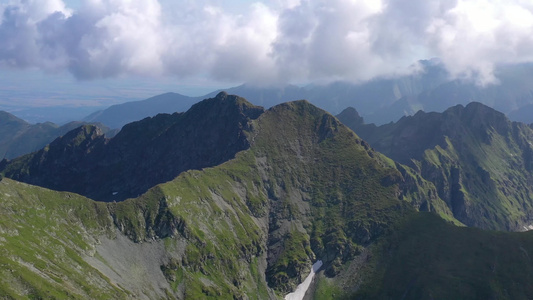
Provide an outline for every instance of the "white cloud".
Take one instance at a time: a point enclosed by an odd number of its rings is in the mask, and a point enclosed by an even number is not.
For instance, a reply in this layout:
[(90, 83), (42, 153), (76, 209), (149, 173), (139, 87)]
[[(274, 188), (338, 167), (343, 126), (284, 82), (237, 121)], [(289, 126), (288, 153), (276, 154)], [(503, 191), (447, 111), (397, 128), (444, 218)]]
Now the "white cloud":
[[(162, 26), (160, 22), (161, 16), (161, 8), (158, 2), (154, 0), (145, 0), (141, 1), (93, 1), (87, 9), (99, 12), (98, 17), (94, 18), (94, 24), (90, 24), (90, 29), (82, 33), (82, 38), (78, 46), (85, 52), (87, 60), (79, 66), (75, 65), (79, 69), (87, 69), (92, 70), (86, 75), (91, 76), (109, 76), (118, 75), (123, 72), (141, 73), (143, 74), (158, 73), (162, 71), (161, 57), (164, 44), (160, 33)], [(82, 11), (79, 15), (80, 19), (85, 17)]]
[(498, 81), (493, 75), (494, 66), (498, 64), (522, 62), (533, 60), (533, 37), (530, 33), (533, 29), (533, 11), (531, 6), (525, 6), (519, 1), (498, 1), (476, 0), (466, 1), (462, 0), (452, 9), (439, 16), (435, 17), (426, 32), (429, 40), (429, 47), (440, 56), (452, 74), (458, 76), (474, 76), (482, 84)]
[(175, 76), (179, 78), (207, 77), (220, 81), (268, 83), (279, 82), (346, 79), (344, 80), (364, 80), (384, 74), (410, 72), (409, 65), (421, 58), (440, 57), (451, 73), (458, 77), (471, 77), (482, 83), (497, 81), (492, 72), (497, 64), (533, 61), (533, 3), (524, 0), (274, 0), (259, 2), (245, 1), (169, 0), (85, 0), (76, 5), (77, 10), (71, 12), (61, 0), (6, 0), (0, 4), (0, 65), (17, 68), (33, 67), (51, 71), (68, 70), (79, 79), (103, 78), (128, 75)]

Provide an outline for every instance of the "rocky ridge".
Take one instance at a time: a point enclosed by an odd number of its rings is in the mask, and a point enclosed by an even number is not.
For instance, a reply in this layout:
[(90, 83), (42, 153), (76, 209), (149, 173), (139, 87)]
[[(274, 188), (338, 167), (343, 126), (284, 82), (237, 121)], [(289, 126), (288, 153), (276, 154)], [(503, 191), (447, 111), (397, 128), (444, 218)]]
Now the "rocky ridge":
[[(351, 128), (366, 140), (377, 150), (398, 162), (411, 167), (424, 178), (434, 183), (437, 188), (439, 197), (445, 201), (455, 217), (466, 225), (484, 228), (516, 231), (522, 230), (531, 223), (533, 210), (532, 204), (533, 192), (531, 185), (533, 178), (531, 161), (533, 133), (530, 127), (524, 124), (510, 121), (501, 113), (480, 103), (473, 102), (464, 107), (460, 105), (452, 107), (442, 113), (427, 113), (420, 111), (413, 116), (401, 118), (398, 122), (379, 126), (358, 124)], [(358, 118), (352, 113), (350, 118), (347, 114), (337, 116), (344, 121)]]
[(77, 129), (54, 141), (41, 150), (10, 161), (5, 160), (0, 165), (5, 176), (21, 181), (57, 190), (63, 190), (75, 192), (99, 201), (119, 201), (138, 196), (157, 184), (171, 180), (185, 170), (202, 168), (217, 165), (234, 157), (236, 153), (249, 147), (247, 133), (250, 129), (250, 122), (262, 113), (264, 109), (252, 105), (238, 97), (221, 93), (216, 97), (196, 104), (186, 113), (162, 114), (126, 125), (113, 139), (107, 139), (96, 127), (87, 125)]

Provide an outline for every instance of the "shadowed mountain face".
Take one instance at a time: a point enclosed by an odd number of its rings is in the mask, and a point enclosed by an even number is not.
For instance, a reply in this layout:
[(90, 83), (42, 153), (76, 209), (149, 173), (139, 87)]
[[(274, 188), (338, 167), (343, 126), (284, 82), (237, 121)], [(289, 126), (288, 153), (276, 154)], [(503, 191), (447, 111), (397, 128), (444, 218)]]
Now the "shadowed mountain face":
[(410, 166), (426, 179), (434, 183), (439, 192), (439, 196), (447, 203), (456, 218), (467, 225), (493, 229), (516, 230), (523, 230), (533, 222), (533, 179), (532, 150), (533, 132), (528, 125), (509, 121), (503, 114), (479, 103), (471, 103), (464, 107), (459, 105), (451, 108), (442, 113), (429, 113), (419, 112), (413, 116), (401, 118), (398, 122), (381, 126), (354, 124), (352, 120), (357, 117), (348, 111), (338, 117), (352, 125), (352, 129), (379, 151), (399, 162)]
[[(429, 214), (420, 213), (394, 229), (392, 236), (390, 236), (374, 249), (368, 263), (359, 270), (369, 276), (351, 299), (487, 299), (530, 299), (533, 294), (533, 286), (529, 280), (533, 272), (533, 266), (530, 259), (533, 248), (533, 232), (508, 233), (452, 226)], [(349, 299), (340, 297), (336, 299)]]
[(7, 177), (53, 189), (72, 191), (100, 201), (120, 201), (130, 197), (135, 197), (157, 184), (171, 180), (185, 170), (214, 166), (234, 157), (235, 153), (249, 147), (247, 133), (250, 129), (250, 121), (256, 118), (263, 112), (262, 108), (253, 106), (241, 98), (221, 93), (216, 97), (194, 105), (187, 113), (164, 114), (126, 125), (117, 136), (109, 140), (95, 126), (83, 126), (56, 140), (42, 150), (2, 164), (2, 168)]

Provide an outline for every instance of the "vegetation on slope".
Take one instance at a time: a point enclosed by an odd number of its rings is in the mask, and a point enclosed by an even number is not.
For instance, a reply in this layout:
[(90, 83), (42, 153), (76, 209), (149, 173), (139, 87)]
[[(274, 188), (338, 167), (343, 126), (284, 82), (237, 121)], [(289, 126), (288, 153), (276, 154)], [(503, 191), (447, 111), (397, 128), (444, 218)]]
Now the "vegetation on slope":
[(389, 226), (407, 210), (411, 209), (407, 202), (398, 199), (426, 201), (435, 200), (425, 194), (416, 194), (401, 190), (400, 185), (408, 184), (392, 162), (374, 151), (364, 142), (332, 116), (304, 101), (297, 101), (274, 107), (257, 120), (257, 135), (251, 148), (259, 164), (270, 205), (267, 278), (273, 287), (286, 291), (295, 283), (294, 277), (301, 279), (309, 269), (313, 259), (323, 259), (329, 275), (335, 275), (340, 265), (358, 255), (363, 247), (388, 230)]
[[(511, 122), (502, 114), (479, 103), (471, 103), (465, 107), (459, 106), (453, 107), (442, 113), (428, 113), (418, 112), (415, 116), (403, 118), (397, 122), (378, 127), (356, 123), (353, 129), (372, 145), (376, 149), (400, 163), (410, 166), (421, 176), (435, 184), (440, 198), (444, 200), (455, 217), (466, 225), (490, 229), (511, 230), (523, 230), (531, 224), (533, 209), (533, 189), (531, 185), (533, 179), (532, 154), (533, 129), (524, 124)], [(338, 116), (349, 121), (350, 117), (346, 114)], [(357, 115), (352, 114), (356, 120), (360, 120)]]
[(0, 183), (0, 252), (0, 297), (17, 299), (28, 298), (56, 298), (60, 299), (75, 298), (81, 299), (94, 298), (124, 298), (128, 293), (113, 285), (103, 274), (88, 265), (82, 257), (93, 251), (95, 237), (110, 234), (111, 223), (103, 203), (96, 203), (72, 193), (60, 193), (12, 181), (4, 178)]
[(368, 266), (362, 270), (371, 274), (364, 282), (360, 290), (354, 295), (352, 299), (531, 299), (533, 295), (531, 280), (533, 276), (533, 265), (530, 257), (533, 253), (533, 232), (517, 233), (508, 233), (453, 226), (430, 214), (418, 212), (398, 225), (391, 235), (381, 240), (374, 248), (373, 255)]
[[(407, 211), (411, 210), (409, 203), (400, 199), (421, 199), (424, 193), (403, 192), (400, 187), (405, 181), (393, 162), (375, 152), (352, 132), (330, 115), (304, 101), (300, 101), (276, 106), (247, 125), (250, 130), (246, 135), (251, 144), (251, 149), (236, 154), (236, 158), (216, 167), (184, 172), (172, 181), (156, 186), (140, 197), (117, 203), (97, 204), (90, 200), (78, 197), (86, 207), (88, 221), (93, 222), (95, 231), (82, 234), (85, 240), (74, 241), (75, 259), (83, 258), (85, 248), (94, 249), (92, 255), (84, 260), (91, 263), (83, 266), (83, 273), (95, 272), (117, 284), (109, 283), (112, 292), (120, 286), (137, 296), (139, 292), (127, 289), (136, 285), (135, 278), (126, 278), (120, 275), (121, 264), (109, 258), (117, 256), (112, 251), (122, 251), (109, 245), (118, 245), (122, 234), (138, 244), (164, 245), (165, 253), (160, 255), (160, 273), (166, 278), (168, 287), (160, 287), (155, 283), (146, 287), (152, 297), (162, 292), (180, 298), (207, 298), (228, 299), (244, 297), (263, 299), (275, 296), (271, 288), (280, 293), (287, 293), (304, 277), (315, 259), (324, 259), (329, 276), (335, 275), (343, 263), (356, 257), (366, 245), (387, 232), (392, 224)], [(98, 133), (91, 127), (84, 127), (69, 134), (68, 141), (62, 148), (78, 157), (82, 167), (84, 153), (97, 153), (98, 145), (106, 141), (101, 138), (84, 138)], [(65, 218), (66, 225), (73, 230), (86, 226), (84, 216)], [(52, 224), (48, 225), (46, 215), (37, 215), (35, 220), (43, 223), (43, 228), (58, 235)], [(26, 173), (28, 164), (24, 160), (18, 160), (9, 167)], [(61, 148), (51, 145), (42, 151), (56, 151)], [(22, 201), (18, 201), (21, 209), (29, 204)], [(42, 256), (40, 249), (31, 262)], [(55, 165), (60, 170), (69, 163), (59, 164)], [(73, 204), (66, 204), (59, 212), (66, 210)], [(41, 277), (40, 282), (50, 282), (46, 277)], [(82, 283), (73, 282), (72, 286), (77, 287)], [(39, 194), (43, 189), (32, 188)]]
[[(532, 245), (528, 234), (506, 234), (454, 227), (432, 214), (418, 214), (413, 207), (433, 211), (453, 221), (452, 213), (440, 198), (434, 185), (425, 180), (411, 168), (396, 163), (378, 153), (334, 117), (303, 100), (277, 106), (245, 122), (247, 130), (241, 131), (250, 146), (218, 166), (183, 172), (171, 181), (157, 185), (138, 197), (115, 203), (100, 203), (68, 192), (56, 192), (4, 179), (0, 184), (0, 239), (2, 250), (0, 292), (7, 297), (106, 298), (251, 299), (278, 298), (294, 288), (306, 275), (315, 259), (324, 260), (324, 276), (319, 281), (316, 295), (351, 295), (364, 299), (415, 297), (455, 298), (459, 295), (517, 297), (531, 297), (526, 281), (533, 274), (528, 265), (522, 273), (512, 274), (517, 263), (526, 264)], [(83, 138), (96, 133), (92, 127), (84, 127), (72, 134), (63, 148), (80, 157), (81, 162), (86, 151), (94, 152), (105, 140)], [(32, 157), (28, 156), (9, 167), (25, 172)], [(243, 98), (236, 98), (228, 107), (250, 107)], [(474, 275), (492, 266), (495, 270), (478, 281)], [(149, 127), (143, 133), (148, 138), (162, 131)], [(504, 245), (510, 245), (512, 250), (506, 253)], [(67, 165), (57, 164), (59, 170)], [(524, 257), (511, 260), (522, 253)]]

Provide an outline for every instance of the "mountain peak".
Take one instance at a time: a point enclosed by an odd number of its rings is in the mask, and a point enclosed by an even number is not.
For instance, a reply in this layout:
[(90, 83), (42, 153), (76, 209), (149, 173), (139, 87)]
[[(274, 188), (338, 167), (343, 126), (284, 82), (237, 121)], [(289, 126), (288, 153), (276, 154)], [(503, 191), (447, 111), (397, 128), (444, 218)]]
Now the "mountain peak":
[[(511, 123), (504, 114), (484, 104), (477, 102), (472, 102), (464, 107), (461, 104), (450, 108), (442, 114), (443, 120), (445, 120), (448, 127), (455, 128), (459, 123), (463, 124), (472, 130), (476, 130), (480, 134), (487, 137), (487, 131), (492, 128), (502, 135), (507, 135), (511, 129)], [(450, 136), (454, 136), (455, 129), (454, 131), (450, 133)]]
[(361, 117), (356, 109), (352, 107), (347, 107), (349, 108), (344, 109), (341, 113), (336, 116), (339, 120), (349, 127), (352, 128), (358, 127), (363, 125), (364, 121), (363, 117)]
[(65, 139), (73, 139), (79, 136), (86, 138), (92, 138), (103, 135), (103, 134), (102, 130), (98, 127), (94, 125), (89, 124), (85, 124), (83, 125), (78, 127), (72, 130), (66, 134), (64, 136)]
[[(120, 201), (142, 194), (154, 185), (171, 180), (184, 171), (214, 166), (233, 158), (237, 152), (247, 149), (250, 145), (247, 133), (251, 131), (251, 121), (259, 117), (264, 111), (262, 107), (254, 106), (245, 99), (225, 93), (219, 93), (216, 98), (206, 99), (194, 105), (186, 113), (161, 114), (128, 124), (112, 139), (106, 140), (99, 129), (93, 126), (83, 126), (54, 141), (45, 149), (26, 157), (25, 163), (29, 163), (28, 173), (22, 173), (8, 165), (5, 170), (6, 176), (30, 183), (54, 189), (75, 192), (99, 201)], [(13, 160), (13, 166), (23, 161)]]
[(218, 93), (215, 97), (215, 98), (223, 100), (227, 98), (228, 94), (226, 91), (222, 91)]
[(502, 113), (486, 105), (479, 102), (472, 102), (465, 106), (464, 108), (464, 112), (468, 115), (470, 116), (475, 114), (480, 116), (483, 117), (492, 116), (490, 117), (501, 119), (507, 119), (507, 117)]
[[(475, 226), (491, 229), (518, 230), (525, 224), (529, 224), (530, 207), (524, 204), (523, 195), (530, 194), (531, 171), (531, 149), (530, 142), (533, 132), (523, 124), (510, 122), (505, 115), (479, 102), (472, 102), (465, 106), (457, 105), (449, 108), (442, 113), (431, 112), (427, 113), (420, 111), (413, 116), (404, 117), (397, 122), (377, 127), (372, 131), (365, 130), (365, 125), (360, 128), (354, 128), (357, 134), (369, 142), (372, 147), (400, 163), (408, 165), (419, 171), (422, 177), (434, 183), (438, 190), (439, 197), (444, 200), (457, 219), (468, 226)], [(494, 207), (504, 207), (509, 211), (517, 212), (507, 216)], [(516, 192), (520, 188), (526, 192)], [(484, 203), (492, 203), (486, 207)]]
[(191, 108), (187, 113), (194, 116), (198, 116), (200, 114), (209, 118), (238, 118), (236, 119), (243, 117), (253, 119), (251, 120), (258, 118), (264, 111), (263, 107), (254, 105), (244, 98), (235, 95), (231, 95), (225, 92), (220, 92), (213, 98), (206, 99), (195, 104)]
[(5, 111), (0, 111), (0, 124), (4, 125), (3, 126), (11, 124), (18, 125), (22, 126), (29, 125), (27, 122), (19, 118), (12, 114)]
[(296, 101), (292, 101), (279, 104), (271, 108), (271, 110), (292, 110), (301, 111), (318, 112), (321, 114), (325, 111), (315, 106), (308, 101), (306, 100), (294, 100)]

